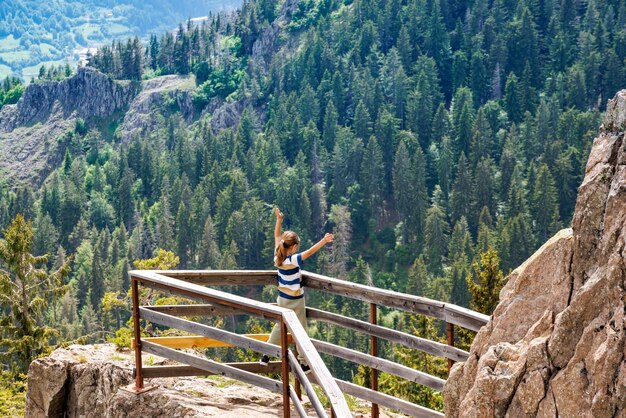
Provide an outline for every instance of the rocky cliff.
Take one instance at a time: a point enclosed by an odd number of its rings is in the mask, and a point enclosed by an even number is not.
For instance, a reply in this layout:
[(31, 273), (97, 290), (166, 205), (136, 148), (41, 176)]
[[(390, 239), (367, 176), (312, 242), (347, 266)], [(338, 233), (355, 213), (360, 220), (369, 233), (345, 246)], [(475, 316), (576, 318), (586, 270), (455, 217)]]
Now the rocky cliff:
[(587, 165), (585, 178), (579, 190), (572, 227), (561, 231), (541, 247), (535, 254), (512, 273), (500, 296), (500, 302), (490, 321), (476, 336), (467, 361), (454, 366), (444, 390), (445, 413), (450, 417), (626, 417), (626, 362), (625, 358), (626, 270), (625, 262), (626, 226), (626, 151), (624, 141), (626, 126), (626, 90), (620, 92), (609, 103), (599, 135), (594, 141)]
[(4, 106), (0, 112), (0, 131), (9, 132), (17, 127), (39, 122), (45, 122), (52, 112), (62, 112), (64, 117), (77, 116), (82, 118), (111, 116), (115, 111), (125, 108), (138, 90), (138, 83), (114, 81), (98, 71), (88, 68), (79, 68), (75, 75), (59, 82), (52, 81), (32, 84), (26, 90), (16, 105)]
[(155, 128), (164, 114), (179, 112), (186, 123), (191, 123), (195, 116), (191, 93), (195, 88), (194, 78), (174, 75), (164, 76), (141, 82), (115, 81), (92, 68), (79, 68), (76, 74), (65, 80), (30, 84), (17, 104), (4, 106), (0, 111), (0, 175), (12, 182), (23, 182), (38, 184), (62, 161), (66, 148), (70, 147), (75, 152), (80, 152), (81, 145), (72, 140), (77, 118), (87, 121), (88, 127), (118, 127), (115, 134), (121, 141), (129, 141), (132, 137), (156, 135)]
[[(282, 398), (271, 392), (235, 382), (220, 376), (207, 378), (192, 377), (152, 379), (148, 382), (160, 385), (157, 389), (136, 396), (119, 388), (133, 382), (132, 371), (134, 362), (131, 358), (132, 353), (117, 353), (112, 344), (94, 346), (71, 346), (67, 349), (57, 349), (51, 356), (34, 361), (29, 368), (27, 401), (25, 416), (30, 418), (85, 417), (103, 418), (126, 417), (156, 418), (165, 417), (195, 417), (250, 418), (276, 417), (282, 414)], [(156, 366), (166, 360), (153, 356), (143, 356)]]

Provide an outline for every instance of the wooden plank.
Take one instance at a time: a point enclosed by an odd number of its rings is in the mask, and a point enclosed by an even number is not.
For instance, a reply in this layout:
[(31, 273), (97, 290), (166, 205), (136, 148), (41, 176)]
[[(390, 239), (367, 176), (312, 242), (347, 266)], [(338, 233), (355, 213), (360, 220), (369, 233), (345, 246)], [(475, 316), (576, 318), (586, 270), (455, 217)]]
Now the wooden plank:
[(490, 317), (486, 315), (455, 305), (417, 296), (409, 295), (397, 292), (345, 281), (309, 272), (302, 270), (303, 285), (317, 289), (359, 300), (374, 303), (440, 319), (476, 331), (486, 324)]
[[(166, 365), (162, 366), (142, 366), (143, 378), (160, 378), (173, 377), (196, 376), (206, 376), (213, 375), (213, 373), (187, 365)], [(230, 366), (242, 370), (257, 374), (260, 373), (266, 374), (273, 373), (279, 373), (281, 362), (275, 361), (264, 366), (256, 362), (224, 363)]]
[(142, 351), (155, 355), (177, 361), (177, 362), (189, 365), (193, 367), (205, 370), (211, 373), (220, 375), (247, 383), (278, 393), (282, 393), (282, 383), (276, 380), (261, 376), (223, 364), (211, 360), (175, 350), (142, 340)]
[(304, 386), (310, 401), (313, 407), (317, 414), (321, 418), (329, 418), (311, 383), (302, 369), (293, 352), (289, 351), (289, 360), (291, 368), (299, 382)]
[(440, 319), (445, 319), (443, 307), (444, 303), (426, 298), (404, 294), (397, 292), (354, 283), (325, 276), (305, 271), (302, 271), (303, 285), (315, 289), (321, 290), (355, 299), (399, 309), (410, 312)]
[(140, 317), (145, 320), (185, 331), (205, 337), (215, 339), (236, 346), (247, 349), (251, 349), (264, 354), (275, 357), (280, 356), (280, 347), (259, 340), (259, 338), (252, 338), (198, 323), (144, 308), (140, 308)]
[(318, 353), (294, 312), (290, 310), (282, 314), (288, 329), (291, 333), (300, 353), (306, 360), (311, 369), (312, 373), (319, 382), (331, 405), (333, 412), (337, 418), (351, 418), (352, 416), (343, 394)]
[(244, 297), (190, 283), (158, 274), (153, 271), (143, 270), (133, 270), (128, 273), (138, 280), (145, 286), (166, 291), (196, 300), (233, 308), (255, 315), (270, 319), (280, 320), (282, 313), (289, 310), (277, 306), (273, 306)]
[(490, 320), (490, 316), (477, 312), (452, 304), (445, 304), (444, 310), (446, 322), (454, 324), (474, 331), (478, 331)]
[[(228, 343), (215, 339), (199, 336), (166, 336), (162, 337), (148, 337), (142, 338), (142, 341), (146, 340), (166, 347), (177, 349), (210, 348), (215, 348), (232, 347), (237, 345)], [(254, 339), (263, 342), (267, 341), (269, 334), (245, 334), (246, 337)], [(135, 341), (133, 337), (131, 340), (131, 349), (135, 349)]]
[(144, 306), (144, 308), (174, 316), (202, 316), (206, 317), (228, 315), (243, 315), (245, 312), (226, 307), (208, 304), (193, 304), (191, 305), (170, 305), (148, 306)]
[(368, 388), (365, 388), (358, 385), (337, 379), (338, 386), (346, 393), (361, 399), (381, 405), (391, 409), (399, 411), (417, 418), (444, 418), (444, 414), (409, 402), (380, 392), (376, 392)]
[(200, 285), (224, 286), (225, 285), (262, 285), (275, 284), (277, 275), (275, 270), (180, 270), (158, 271), (157, 269), (156, 273), (169, 277)]
[(376, 357), (326, 342), (312, 339), (313, 344), (319, 352), (342, 358), (374, 369), (392, 374), (439, 391), (443, 390), (445, 380), (411, 368), (396, 363), (388, 360)]
[(359, 320), (332, 313), (311, 308), (307, 308), (307, 318), (320, 320), (325, 322), (335, 324), (350, 329), (356, 330), (394, 342), (399, 343), (411, 348), (433, 355), (440, 357), (449, 358), (455, 361), (464, 361), (469, 357), (469, 353), (460, 349), (443, 344), (438, 342), (432, 341), (409, 334)]

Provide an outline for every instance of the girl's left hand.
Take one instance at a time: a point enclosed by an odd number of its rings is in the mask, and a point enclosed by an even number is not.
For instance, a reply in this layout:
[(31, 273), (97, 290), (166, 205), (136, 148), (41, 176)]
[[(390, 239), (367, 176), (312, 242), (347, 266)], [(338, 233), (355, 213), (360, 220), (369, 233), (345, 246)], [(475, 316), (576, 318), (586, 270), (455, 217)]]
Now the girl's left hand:
[(278, 207), (274, 209), (277, 217), (277, 219), (282, 221), (284, 217), (283, 213), (282, 213)]

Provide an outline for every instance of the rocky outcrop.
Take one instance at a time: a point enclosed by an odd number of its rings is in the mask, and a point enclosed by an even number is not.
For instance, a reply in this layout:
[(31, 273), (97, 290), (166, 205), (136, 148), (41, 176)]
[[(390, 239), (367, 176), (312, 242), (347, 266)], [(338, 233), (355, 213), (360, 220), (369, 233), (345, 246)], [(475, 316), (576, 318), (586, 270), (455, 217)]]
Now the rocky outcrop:
[(119, 130), (119, 135), (122, 140), (127, 142), (136, 136), (145, 136), (155, 132), (153, 128), (159, 124), (159, 119), (163, 113), (178, 111), (185, 122), (191, 123), (195, 115), (195, 111), (192, 100), (192, 93), (196, 87), (194, 76), (165, 75), (142, 82), (142, 90), (130, 103)]
[(626, 127), (626, 91), (621, 91), (608, 105), (605, 120), (593, 145), (586, 168), (585, 178), (579, 190), (572, 228), (561, 231), (544, 245), (528, 260), (512, 273), (500, 296), (500, 302), (490, 321), (476, 336), (467, 362), (454, 365), (444, 391), (444, 401), (446, 417), (602, 417), (626, 416), (626, 363), (625, 359), (626, 269), (625, 260), (626, 228), (626, 151), (623, 138)]
[(74, 76), (58, 82), (53, 81), (31, 84), (20, 99), (15, 105), (4, 106), (0, 112), (0, 131), (9, 132), (18, 127), (40, 122), (45, 122), (53, 111), (62, 113), (65, 119), (75, 115), (83, 118), (98, 117), (103, 118), (111, 116), (115, 112), (125, 108), (138, 91), (140, 83), (114, 81), (107, 76), (91, 68), (81, 67)]
[[(188, 377), (153, 379), (146, 383), (160, 385), (157, 389), (136, 396), (119, 388), (133, 382), (132, 377), (133, 362), (130, 353), (118, 353), (112, 344), (87, 346), (72, 346), (54, 351), (51, 356), (34, 361), (29, 368), (27, 401), (25, 416), (30, 418), (57, 417), (91, 417), (106, 418), (139, 417), (143, 418), (182, 417), (267, 418), (282, 415), (282, 398), (271, 392), (232, 381), (219, 376), (211, 378)], [(164, 364), (166, 360), (153, 356), (144, 356), (156, 365)]]
[(251, 58), (250, 62), (253, 67), (258, 67), (266, 71), (268, 70), (272, 60), (279, 50), (281, 42), (285, 42), (285, 38), (280, 36), (284, 26), (290, 21), (292, 15), (296, 10), (298, 6), (298, 0), (286, 0), (281, 3), (281, 7), (276, 20), (265, 28), (257, 40), (253, 43)]
[(94, 69), (80, 67), (75, 75), (62, 81), (30, 84), (17, 104), (5, 106), (0, 110), (0, 174), (11, 182), (20, 183), (40, 184), (52, 170), (60, 164), (68, 146), (73, 151), (81, 151), (73, 136), (77, 118), (83, 118), (91, 127), (103, 121), (111, 127), (121, 122), (115, 133), (122, 141), (129, 141), (136, 136), (141, 137), (160, 134), (155, 128), (160, 125), (164, 114), (179, 113), (186, 123), (191, 123), (196, 116), (192, 100), (192, 93), (196, 86), (193, 76), (185, 77), (174, 75), (163, 76), (140, 82), (116, 81)]

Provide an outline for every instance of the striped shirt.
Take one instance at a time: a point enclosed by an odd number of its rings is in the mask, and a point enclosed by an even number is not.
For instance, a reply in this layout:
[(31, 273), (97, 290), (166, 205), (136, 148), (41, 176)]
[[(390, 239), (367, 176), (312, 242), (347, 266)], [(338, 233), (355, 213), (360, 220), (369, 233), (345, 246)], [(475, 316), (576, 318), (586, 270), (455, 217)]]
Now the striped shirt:
[(296, 253), (286, 257), (281, 266), (278, 267), (278, 296), (288, 299), (298, 299), (304, 297), (304, 290), (301, 285), (301, 275), (300, 268), (303, 264), (302, 253)]

